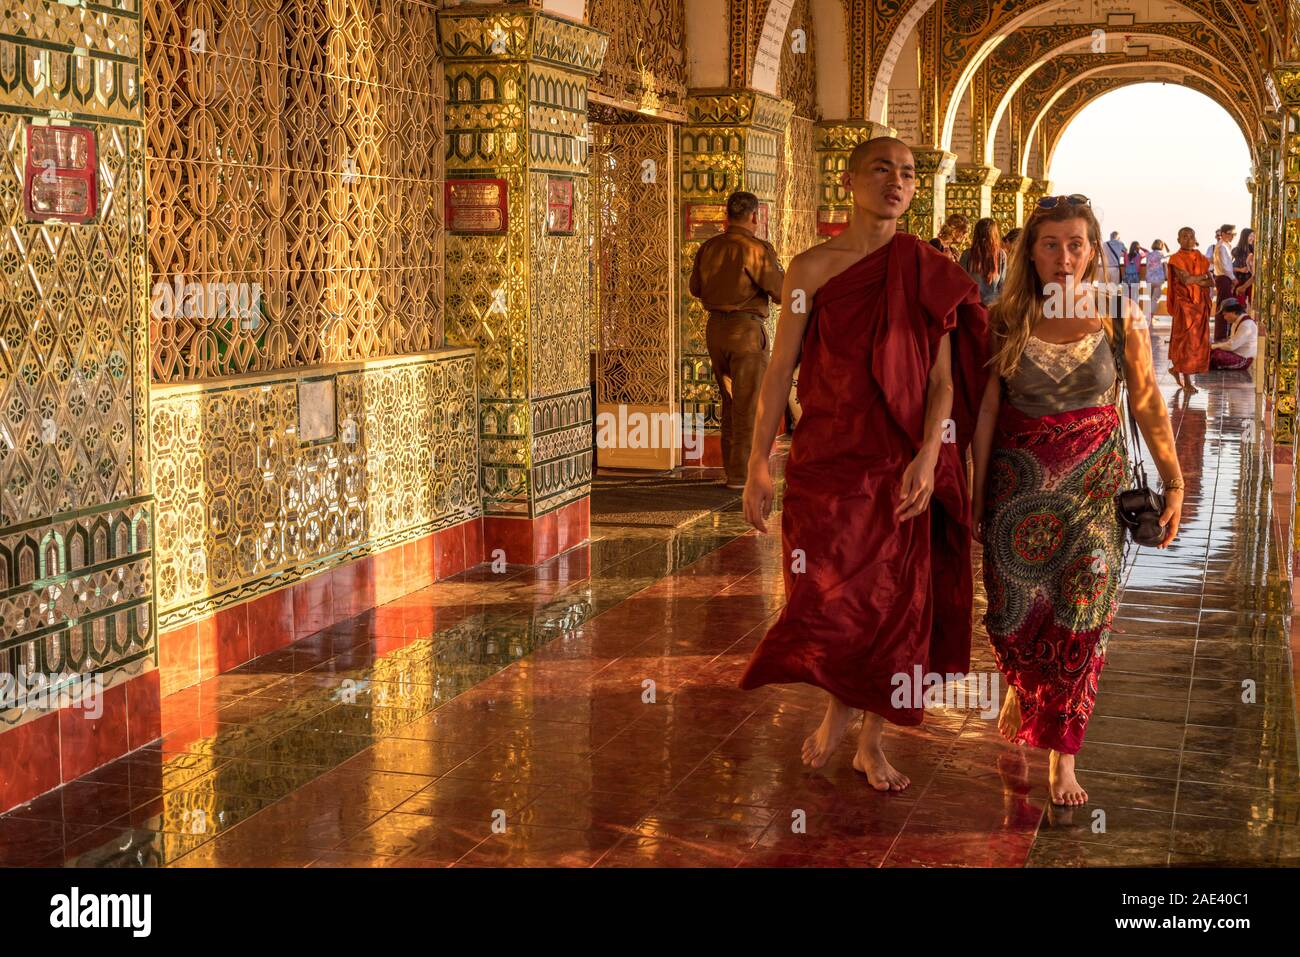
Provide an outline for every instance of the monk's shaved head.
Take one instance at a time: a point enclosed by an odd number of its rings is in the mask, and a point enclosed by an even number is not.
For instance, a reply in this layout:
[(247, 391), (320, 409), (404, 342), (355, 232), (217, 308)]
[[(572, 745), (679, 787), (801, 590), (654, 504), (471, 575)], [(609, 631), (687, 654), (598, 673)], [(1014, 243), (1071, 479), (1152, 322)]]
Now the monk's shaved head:
[(877, 136), (856, 145), (850, 154), (846, 168), (850, 172), (856, 172), (872, 158), (881, 147), (887, 144), (900, 146), (911, 154), (910, 147), (900, 139), (890, 136)]

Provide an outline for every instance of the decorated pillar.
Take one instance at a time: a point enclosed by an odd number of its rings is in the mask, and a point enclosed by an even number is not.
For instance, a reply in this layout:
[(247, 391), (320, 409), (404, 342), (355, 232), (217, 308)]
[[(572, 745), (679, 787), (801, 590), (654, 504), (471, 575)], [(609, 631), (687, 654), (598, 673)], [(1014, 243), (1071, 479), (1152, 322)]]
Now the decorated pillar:
[(991, 132), (988, 128), (991, 110), (987, 69), (981, 68), (971, 80), (965, 102), (968, 114), (966, 124), (958, 123), (959, 128), (963, 127), (968, 141), (959, 147), (957, 134), (960, 130), (954, 130), (953, 147), (962, 161), (957, 164), (953, 177), (947, 187), (946, 214), (964, 213), (973, 225), (976, 220), (992, 215), (993, 188), (1003, 170), (983, 162), (987, 157), (986, 145)]
[(1040, 199), (1052, 193), (1053, 185), (1049, 179), (1030, 179), (1024, 195), (1024, 221), (1028, 219)]
[(917, 179), (915, 196), (907, 214), (902, 221), (906, 231), (928, 240), (936, 235), (946, 214), (947, 180), (955, 165), (956, 155), (941, 149), (914, 149)]
[(858, 144), (879, 136), (891, 136), (896, 133), (893, 128), (869, 121), (840, 120), (817, 123), (814, 128), (814, 141), (819, 179), (819, 192), (817, 214), (817, 232), (819, 237), (835, 236), (847, 226), (852, 212), (852, 198), (842, 179), (851, 152)]
[[(689, 291), (689, 275), (699, 244), (725, 227), (727, 195), (736, 190), (747, 190), (760, 200), (759, 236), (768, 239), (767, 227), (777, 196), (777, 166), (781, 145), (794, 108), (789, 102), (752, 90), (693, 91), (687, 101), (688, 119), (680, 134), (680, 192), (682, 232), (679, 291), (680, 338), (682, 357), (681, 409), (684, 416), (701, 415), (710, 434), (706, 439), (704, 465), (721, 464), (719, 426), (720, 399), (714, 382), (705, 339), (706, 313)], [(774, 316), (768, 320), (769, 342), (774, 331)]]
[(1296, 398), (1297, 333), (1300, 328), (1300, 65), (1293, 69), (1275, 70), (1272, 75), (1281, 101), (1282, 114), (1281, 133), (1281, 192), (1280, 215), (1274, 231), (1278, 239), (1278, 307), (1274, 316), (1278, 332), (1278, 356), (1274, 398), (1274, 437), (1276, 444), (1294, 444)]
[(992, 215), (998, 222), (1004, 236), (1012, 229), (1022, 227), (1026, 216), (1026, 194), (1034, 181), (1027, 177), (1011, 174), (1002, 174), (992, 188)]
[(485, 557), (521, 563), (536, 563), (587, 538), (593, 437), (588, 320), (590, 285), (587, 83), (600, 69), (608, 37), (594, 28), (529, 7), (472, 5), (441, 11), (439, 21), (446, 85), (445, 321), (447, 344), (478, 348), (480, 435)]
[(0, 478), (0, 813), (62, 785), (158, 737), (160, 722), (154, 601), (153, 495), (150, 481), (147, 218), (153, 216), (145, 194), (145, 116), (141, 77), (141, 17), (41, 0), (8, 3), (0, 46), (0, 153)]
[(976, 220), (991, 215), (993, 186), (1000, 176), (1000, 170), (991, 166), (964, 163), (956, 165), (952, 180), (946, 185), (945, 214), (961, 213), (966, 215), (973, 226)]

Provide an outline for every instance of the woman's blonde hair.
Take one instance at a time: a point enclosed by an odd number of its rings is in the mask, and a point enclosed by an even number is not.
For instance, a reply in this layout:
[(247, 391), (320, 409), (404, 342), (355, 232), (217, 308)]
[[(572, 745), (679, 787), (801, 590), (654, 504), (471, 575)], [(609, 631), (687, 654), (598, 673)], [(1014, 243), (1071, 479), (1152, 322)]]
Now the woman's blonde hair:
[[(1011, 376), (1018, 366), (1036, 321), (1043, 316), (1046, 296), (1031, 256), (1041, 228), (1044, 224), (1080, 219), (1084, 221), (1090, 246), (1089, 261), (1084, 271), (1083, 281), (1102, 282), (1105, 278), (1101, 255), (1101, 233), (1099, 224), (1089, 205), (1075, 205), (1062, 197), (1052, 208), (1035, 207), (1009, 257), (1007, 272), (999, 298), (989, 307), (991, 366), (1001, 376)], [(1112, 334), (1111, 324), (1103, 314), (1103, 322), (1108, 335)]]

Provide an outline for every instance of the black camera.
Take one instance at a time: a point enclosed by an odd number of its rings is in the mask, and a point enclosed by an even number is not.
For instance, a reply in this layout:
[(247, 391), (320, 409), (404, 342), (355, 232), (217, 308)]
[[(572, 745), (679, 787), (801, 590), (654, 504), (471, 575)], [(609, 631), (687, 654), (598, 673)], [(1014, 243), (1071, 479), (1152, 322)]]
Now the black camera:
[(1165, 536), (1167, 527), (1159, 521), (1165, 505), (1163, 497), (1146, 486), (1120, 492), (1116, 500), (1119, 520), (1127, 528), (1133, 542), (1141, 546), (1158, 546)]

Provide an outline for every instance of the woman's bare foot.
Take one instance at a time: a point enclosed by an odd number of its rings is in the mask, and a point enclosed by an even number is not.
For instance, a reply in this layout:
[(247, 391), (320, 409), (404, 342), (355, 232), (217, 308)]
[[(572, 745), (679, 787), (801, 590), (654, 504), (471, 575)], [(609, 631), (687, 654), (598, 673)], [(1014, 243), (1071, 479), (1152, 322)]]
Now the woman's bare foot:
[(1084, 805), (1088, 800), (1087, 793), (1078, 782), (1074, 772), (1075, 756), (1070, 754), (1064, 754), (1052, 749), (1049, 754), (1049, 792), (1053, 804), (1073, 806)]
[(901, 791), (910, 785), (910, 779), (892, 766), (886, 758), (881, 747), (884, 719), (878, 715), (865, 711), (857, 749), (853, 762), (854, 769), (865, 774), (871, 787), (878, 791)]
[(853, 715), (853, 709), (839, 701), (834, 695), (828, 695), (829, 699), (826, 713), (818, 729), (805, 740), (802, 747), (802, 762), (814, 768), (820, 768), (825, 764), (840, 742)]
[(1021, 723), (1021, 716), (1017, 694), (1014, 688), (1008, 688), (1007, 692), (998, 717), (998, 729), (1001, 735), (1008, 741), (1014, 743), (1015, 736), (1019, 731)]

